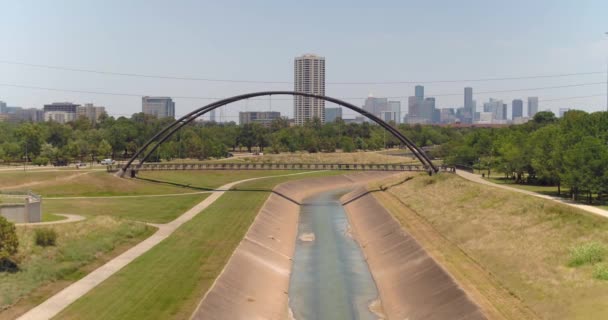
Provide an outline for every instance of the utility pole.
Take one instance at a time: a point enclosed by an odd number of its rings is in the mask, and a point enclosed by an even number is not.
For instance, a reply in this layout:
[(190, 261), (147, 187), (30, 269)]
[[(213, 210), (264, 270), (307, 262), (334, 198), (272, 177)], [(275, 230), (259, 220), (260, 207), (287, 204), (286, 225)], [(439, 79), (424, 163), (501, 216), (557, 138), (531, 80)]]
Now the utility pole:
[[(607, 73), (607, 77), (606, 92), (606, 110), (608, 113), (608, 54), (607, 52), (606, 64), (607, 70), (606, 68)], [(608, 38), (608, 32), (605, 32), (605, 34)]]

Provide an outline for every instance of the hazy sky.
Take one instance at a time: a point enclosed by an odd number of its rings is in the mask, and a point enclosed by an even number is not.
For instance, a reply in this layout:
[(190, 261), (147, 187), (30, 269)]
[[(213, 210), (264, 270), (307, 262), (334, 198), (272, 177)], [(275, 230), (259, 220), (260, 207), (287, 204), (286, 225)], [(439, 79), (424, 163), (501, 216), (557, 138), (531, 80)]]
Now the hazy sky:
[[(227, 79), (293, 81), (293, 58), (304, 53), (315, 53), (326, 57), (326, 82), (421, 81), (469, 79), (605, 71), (608, 54), (608, 39), (604, 34), (608, 29), (608, 0), (450, 1), (221, 1), (24, 1), (0, 0), (0, 60), (120, 72)], [(9, 105), (41, 108), (43, 104), (55, 101), (90, 102), (105, 106), (111, 115), (129, 114), (141, 111), (141, 99), (137, 97), (74, 93), (8, 87), (7, 84), (77, 90), (170, 96), (223, 97), (246, 92), (270, 89), (293, 90), (292, 84), (252, 84), (134, 78), (43, 69), (0, 63), (0, 99)], [(472, 86), (476, 92), (596, 83), (606, 81), (606, 73), (571, 77), (483, 82), (469, 82), (425, 85), (427, 95), (457, 94), (450, 96), (437, 96), (439, 107), (457, 107), (463, 104), (462, 87)], [(603, 109), (607, 105), (605, 96), (569, 100), (545, 101), (570, 97), (606, 94), (606, 83), (566, 88), (474, 95), (478, 107), (490, 97), (502, 99), (510, 105), (511, 99), (539, 95), (541, 111), (548, 108), (576, 107), (590, 111)], [(361, 105), (363, 98), (369, 95), (402, 97), (402, 112), (407, 110), (407, 96), (413, 95), (413, 84), (385, 85), (347, 85), (327, 84), (326, 94)], [(292, 100), (285, 97), (239, 103), (228, 107), (224, 114), (226, 120), (233, 120), (239, 110), (279, 110), (292, 116)], [(176, 98), (176, 114), (181, 115), (212, 100)]]

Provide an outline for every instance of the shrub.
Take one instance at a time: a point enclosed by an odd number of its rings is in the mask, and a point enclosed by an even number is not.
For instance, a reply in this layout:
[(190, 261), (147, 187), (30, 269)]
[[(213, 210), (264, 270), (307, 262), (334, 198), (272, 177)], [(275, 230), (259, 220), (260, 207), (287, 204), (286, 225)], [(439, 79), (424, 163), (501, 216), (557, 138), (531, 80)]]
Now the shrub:
[(593, 273), (593, 277), (600, 280), (608, 280), (608, 265), (604, 264), (600, 264), (596, 266)]
[(5, 217), (0, 216), (0, 271), (16, 268), (16, 261), (14, 257), (18, 250), (19, 243), (16, 231), (15, 225), (4, 218)]
[(36, 229), (35, 232), (35, 241), (36, 245), (42, 246), (44, 247), (49, 246), (53, 246), (56, 244), (56, 240), (57, 236), (56, 232), (54, 229), (46, 228), (42, 228), (40, 229)]
[(603, 261), (606, 252), (606, 248), (602, 245), (594, 242), (580, 245), (572, 248), (570, 252), (570, 259), (568, 263), (569, 266), (572, 267), (580, 266), (586, 264), (594, 264)]

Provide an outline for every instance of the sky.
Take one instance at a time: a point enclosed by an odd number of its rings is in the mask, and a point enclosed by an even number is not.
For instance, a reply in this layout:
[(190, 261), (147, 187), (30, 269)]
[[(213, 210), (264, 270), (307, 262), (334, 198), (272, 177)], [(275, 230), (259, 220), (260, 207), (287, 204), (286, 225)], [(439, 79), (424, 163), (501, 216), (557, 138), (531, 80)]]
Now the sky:
[[(437, 107), (462, 107), (464, 86), (473, 86), (478, 108), (490, 98), (501, 99), (510, 106), (512, 99), (539, 96), (540, 110), (566, 108), (594, 111), (606, 109), (606, 74), (608, 59), (608, 1), (516, 0), (398, 1), (138, 1), (60, 1), (0, 0), (0, 99), (9, 105), (41, 108), (46, 103), (65, 101), (105, 106), (109, 114), (129, 116), (141, 110), (141, 95), (176, 97), (176, 115), (181, 115), (220, 98), (253, 91), (294, 89), (291, 83), (246, 83), (178, 80), (121, 76), (67, 71), (19, 65), (13, 62), (115, 72), (218, 79), (293, 82), (293, 58), (307, 52), (326, 57), (326, 94), (361, 106), (366, 96), (389, 97), (402, 101), (402, 113), (407, 112), (407, 96), (413, 95), (415, 83), (371, 85), (335, 84), (331, 82), (406, 82), (496, 78), (598, 72), (591, 75), (498, 81), (470, 81), (424, 84), (426, 96), (437, 96)], [(222, 112), (223, 120), (237, 120), (239, 111), (279, 111), (290, 117), (293, 112), (292, 98), (275, 96), (227, 105)], [(129, 94), (124, 96), (33, 89), (22, 86), (65, 90)], [(483, 94), (478, 92), (520, 89), (524, 91)], [(348, 111), (344, 118), (355, 116)], [(562, 88), (538, 89), (557, 86)]]

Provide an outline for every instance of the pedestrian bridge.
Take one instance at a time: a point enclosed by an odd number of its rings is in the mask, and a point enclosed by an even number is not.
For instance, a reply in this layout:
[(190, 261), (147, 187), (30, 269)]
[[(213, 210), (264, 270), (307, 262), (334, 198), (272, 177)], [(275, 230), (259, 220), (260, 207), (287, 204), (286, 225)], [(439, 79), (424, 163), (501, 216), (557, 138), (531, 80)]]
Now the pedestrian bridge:
[[(140, 171), (184, 170), (330, 170), (363, 171), (411, 171), (428, 172), (428, 167), (423, 165), (405, 164), (368, 164), (346, 163), (329, 164), (309, 163), (144, 163), (133, 170)], [(439, 172), (445, 172), (454, 173), (457, 168), (450, 166), (437, 166)], [(121, 165), (111, 165), (107, 167), (108, 172), (117, 172), (121, 169)]]

